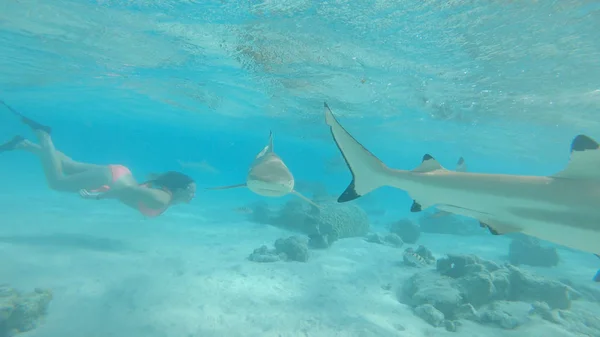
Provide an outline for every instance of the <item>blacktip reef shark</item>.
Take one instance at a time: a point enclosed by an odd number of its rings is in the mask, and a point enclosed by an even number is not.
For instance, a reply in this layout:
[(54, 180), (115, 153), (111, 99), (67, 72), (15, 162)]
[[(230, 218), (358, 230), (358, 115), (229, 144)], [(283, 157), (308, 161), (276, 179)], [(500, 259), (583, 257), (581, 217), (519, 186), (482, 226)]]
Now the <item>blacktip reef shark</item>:
[(270, 197), (280, 197), (289, 194), (294, 194), (314, 206), (320, 209), (321, 207), (295, 190), (295, 181), (293, 176), (288, 168), (280, 157), (274, 152), (273, 137), (273, 133), (270, 132), (268, 144), (258, 153), (250, 167), (246, 179), (246, 183), (235, 185), (205, 188), (209, 190), (217, 190), (246, 187), (258, 195)]
[[(389, 186), (404, 190), (413, 198), (411, 212), (418, 212), (434, 205), (440, 210), (477, 219), (482, 227), (486, 227), (494, 235), (518, 232), (579, 250), (592, 253), (599, 257), (600, 249), (600, 145), (588, 136), (578, 135), (572, 141), (569, 162), (563, 170), (551, 176), (526, 176), (503, 174), (488, 174), (452, 171), (444, 168), (430, 154), (425, 154), (420, 165), (411, 171), (389, 168), (361, 144), (339, 124), (328, 105), (324, 103), (325, 118), (335, 142), (352, 174), (352, 181), (337, 201), (341, 203), (356, 199), (382, 186)], [(600, 272), (593, 279), (600, 283)]]
[[(455, 171), (460, 172), (465, 172), (467, 171), (467, 167), (465, 161), (463, 157), (460, 157), (458, 161), (457, 162)], [(451, 215), (452, 213), (440, 210), (436, 210), (433, 214), (430, 215), (431, 218), (437, 218), (439, 217)]]

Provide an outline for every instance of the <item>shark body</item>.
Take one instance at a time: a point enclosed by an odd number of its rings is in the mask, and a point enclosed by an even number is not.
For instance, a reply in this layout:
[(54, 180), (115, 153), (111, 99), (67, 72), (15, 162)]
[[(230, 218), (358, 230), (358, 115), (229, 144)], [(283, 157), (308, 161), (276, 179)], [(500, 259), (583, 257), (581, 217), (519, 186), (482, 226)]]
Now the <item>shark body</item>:
[(210, 190), (217, 190), (246, 187), (258, 195), (270, 197), (281, 197), (289, 194), (293, 194), (297, 196), (318, 208), (320, 207), (315, 203), (295, 190), (295, 181), (293, 176), (288, 168), (280, 157), (274, 152), (273, 135), (271, 131), (269, 138), (269, 142), (257, 155), (251, 165), (248, 172), (245, 183), (233, 185), (208, 188)]
[(421, 164), (413, 170), (401, 170), (389, 168), (351, 136), (339, 123), (325, 102), (325, 117), (333, 138), (345, 160), (353, 178), (350, 184), (338, 199), (338, 202), (347, 202), (358, 198), (382, 186), (390, 186), (404, 190), (414, 199), (410, 210), (415, 213), (434, 205), (442, 211), (475, 218), (494, 235), (518, 232), (569, 247), (598, 255), (600, 251), (600, 145), (586, 135), (579, 135), (572, 140), (570, 161), (563, 170), (551, 176), (528, 176), (501, 174), (486, 174), (446, 170), (429, 154), (424, 155)]
[[(455, 171), (460, 172), (465, 172), (467, 171), (467, 167), (465, 161), (463, 157), (460, 157), (456, 165)], [(452, 213), (445, 211), (444, 211), (437, 209), (437, 210), (429, 216), (432, 218), (437, 218), (451, 215)]]

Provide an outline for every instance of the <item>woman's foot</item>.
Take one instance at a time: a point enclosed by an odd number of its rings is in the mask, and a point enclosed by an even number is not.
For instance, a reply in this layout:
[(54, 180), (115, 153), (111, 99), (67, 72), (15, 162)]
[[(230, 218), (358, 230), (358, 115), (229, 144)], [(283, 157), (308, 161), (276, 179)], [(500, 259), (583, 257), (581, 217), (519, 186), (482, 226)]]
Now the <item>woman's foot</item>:
[(0, 145), (0, 153), (5, 152), (11, 151), (17, 149), (19, 145), (21, 145), (25, 139), (24, 137), (18, 135), (14, 137), (9, 141), (5, 143)]

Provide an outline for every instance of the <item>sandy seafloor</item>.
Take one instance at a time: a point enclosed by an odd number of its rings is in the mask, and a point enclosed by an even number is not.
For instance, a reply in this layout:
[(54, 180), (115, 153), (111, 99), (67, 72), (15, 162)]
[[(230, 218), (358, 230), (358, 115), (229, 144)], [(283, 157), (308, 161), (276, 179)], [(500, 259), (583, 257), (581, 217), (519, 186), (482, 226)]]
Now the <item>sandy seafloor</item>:
[[(232, 205), (217, 206), (197, 205), (175, 208), (160, 219), (148, 220), (116, 203), (89, 205), (70, 196), (62, 203), (60, 195), (53, 194), (51, 200), (44, 196), (32, 196), (28, 204), (3, 197), (5, 201), (0, 227), (1, 281), (26, 292), (38, 287), (51, 288), (54, 293), (47, 318), (37, 329), (18, 335), (25, 337), (96, 337), (123, 336), (164, 337), (309, 336), (319, 337), (348, 336), (358, 337), (431, 336), (574, 336), (558, 326), (538, 319), (512, 331), (482, 326), (466, 321), (459, 332), (448, 332), (442, 328), (435, 328), (413, 315), (411, 308), (396, 299), (395, 288), (419, 269), (399, 265), (405, 246), (401, 249), (366, 242), (361, 238), (339, 240), (328, 250), (312, 251), (308, 263), (290, 262), (258, 263), (247, 260), (249, 253), (263, 244), (270, 245), (278, 238), (295, 234), (274, 227), (252, 223), (231, 211)], [(423, 233), (418, 243), (430, 248), (438, 258), (447, 253), (472, 253), (497, 262), (506, 261), (509, 240), (503, 237), (485, 236), (464, 237)], [(561, 264), (555, 268), (525, 268), (548, 276), (568, 278), (589, 283), (599, 264), (594, 256), (561, 249)], [(385, 290), (385, 285), (391, 283), (393, 290)]]

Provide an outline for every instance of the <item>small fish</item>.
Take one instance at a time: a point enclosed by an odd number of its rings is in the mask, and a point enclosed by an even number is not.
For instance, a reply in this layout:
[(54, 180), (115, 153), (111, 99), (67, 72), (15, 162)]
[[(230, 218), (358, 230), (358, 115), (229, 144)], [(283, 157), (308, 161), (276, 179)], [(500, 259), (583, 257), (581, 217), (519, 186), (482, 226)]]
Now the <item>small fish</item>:
[(214, 174), (218, 174), (221, 172), (220, 171), (211, 165), (205, 160), (203, 160), (200, 162), (184, 162), (180, 160), (178, 160), (178, 164), (183, 168), (189, 168), (198, 169), (202, 171)]
[(253, 213), (253, 209), (249, 207), (245, 206), (240, 207), (234, 208), (234, 212), (241, 214), (251, 214)]
[(337, 173), (341, 171), (346, 170), (346, 165), (343, 159), (338, 156), (337, 156), (329, 158), (325, 161), (324, 162), (324, 168), (326, 172), (331, 174), (333, 173)]
[(404, 252), (403, 257), (404, 263), (408, 265), (420, 267), (420, 266), (424, 266), (428, 264), (426, 260), (410, 248), (409, 248)]

